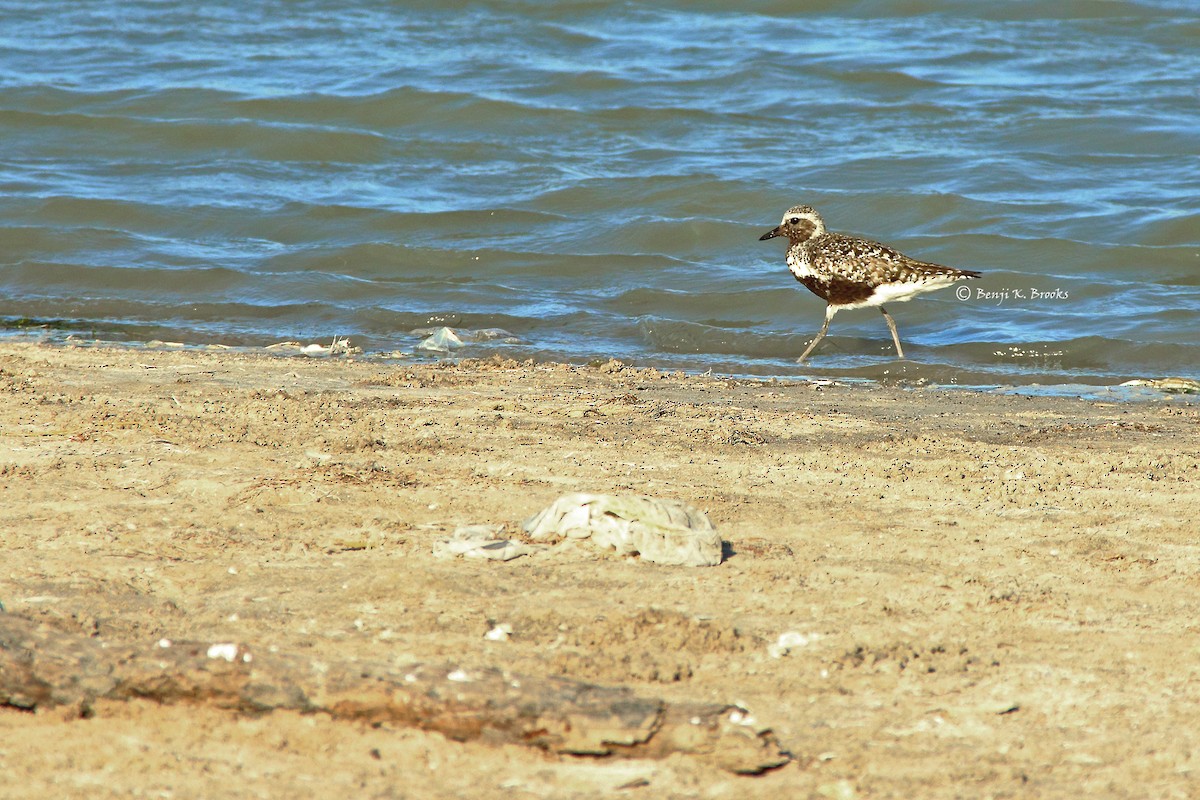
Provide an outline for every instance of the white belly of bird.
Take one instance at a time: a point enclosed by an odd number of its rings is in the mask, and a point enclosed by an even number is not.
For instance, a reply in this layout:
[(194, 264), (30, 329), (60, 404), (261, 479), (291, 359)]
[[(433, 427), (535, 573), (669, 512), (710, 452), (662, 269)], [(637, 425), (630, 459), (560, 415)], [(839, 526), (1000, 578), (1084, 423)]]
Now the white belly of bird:
[(878, 306), (890, 303), (907, 301), (921, 294), (947, 287), (960, 280), (959, 276), (947, 275), (930, 277), (919, 281), (888, 283), (877, 286), (873, 294), (864, 301), (842, 305), (839, 309), (852, 309)]

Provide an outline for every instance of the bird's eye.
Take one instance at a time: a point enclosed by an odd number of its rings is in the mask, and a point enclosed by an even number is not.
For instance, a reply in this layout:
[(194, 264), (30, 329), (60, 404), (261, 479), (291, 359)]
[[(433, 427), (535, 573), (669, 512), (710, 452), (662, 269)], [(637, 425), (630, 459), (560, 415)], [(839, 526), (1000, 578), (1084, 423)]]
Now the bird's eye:
[(794, 217), (789, 220), (789, 224), (793, 225), (797, 225), (800, 221), (798, 217)]

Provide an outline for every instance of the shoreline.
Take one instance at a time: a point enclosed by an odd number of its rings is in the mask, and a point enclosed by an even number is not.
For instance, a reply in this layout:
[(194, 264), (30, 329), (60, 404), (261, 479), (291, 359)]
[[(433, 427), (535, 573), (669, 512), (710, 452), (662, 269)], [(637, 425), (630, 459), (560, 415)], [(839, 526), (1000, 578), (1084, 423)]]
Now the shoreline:
[[(949, 390), (731, 379), (605, 364), (592, 367), (507, 361), (428, 364), (286, 358), (233, 351), (61, 346), (0, 341), (0, 523), (6, 551), (0, 594), (7, 615), (121, 647), (174, 640), (234, 642), (329, 663), (445, 663), (624, 688), (671, 704), (736, 703), (769, 729), (794, 760), (756, 777), (737, 777), (691, 755), (609, 762), (296, 712), (244, 715), (201, 702), (102, 701), (84, 718), (0, 708), (0, 778), (21, 797), (79, 794), (103, 781), (115, 796), (153, 789), (209, 795), (233, 775), (244, 794), (410, 791), (421, 796), (594, 797), (625, 787), (656, 796), (802, 796), (844, 789), (874, 797), (1186, 793), (1200, 764), (1181, 731), (1200, 727), (1200, 692), (1185, 662), (1197, 633), (1195, 511), (1200, 502), (1200, 407), (1186, 396), (1162, 403), (1120, 403)], [(500, 525), (509, 534), (557, 497), (577, 491), (682, 499), (706, 512), (726, 545), (718, 567), (665, 567), (589, 550), (533, 554), (507, 562), (435, 559), (432, 546), (462, 524)], [(501, 624), (509, 638), (487, 638)]]
[[(455, 351), (416, 353), (415, 349), (366, 351), (354, 345), (351, 337), (333, 336), (328, 345), (319, 342), (283, 341), (261, 346), (163, 341), (85, 339), (73, 333), (61, 339), (18, 332), (0, 340), (0, 344), (9, 343), (72, 348), (113, 348), (157, 352), (222, 352), (249, 355), (267, 355), (280, 358), (343, 359), (396, 367), (436, 365), (444, 361), (469, 365), (511, 361), (528, 367), (564, 365), (576, 367), (594, 367), (612, 360), (632, 369), (653, 369), (676, 376), (715, 376), (752, 382), (864, 384), (918, 390), (941, 390), (1077, 398), (1086, 400), (1120, 402), (1151, 402), (1200, 396), (1200, 380), (1178, 375), (1145, 376), (1141, 377), (1088, 375), (1061, 376), (1035, 374), (1007, 375), (905, 360), (891, 365), (874, 365), (858, 369), (835, 369), (795, 375), (704, 370), (615, 358), (567, 361), (527, 357), (521, 353), (503, 351), (482, 355), (460, 354)], [(976, 379), (978, 383), (961, 382)]]

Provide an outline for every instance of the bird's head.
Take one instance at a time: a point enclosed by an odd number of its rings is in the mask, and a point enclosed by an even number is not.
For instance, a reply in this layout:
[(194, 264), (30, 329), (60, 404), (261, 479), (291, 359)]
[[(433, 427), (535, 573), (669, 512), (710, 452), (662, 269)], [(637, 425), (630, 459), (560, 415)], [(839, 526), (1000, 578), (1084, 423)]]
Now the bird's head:
[(800, 205), (791, 208), (784, 214), (780, 225), (760, 237), (760, 241), (782, 236), (788, 238), (789, 242), (793, 244), (805, 242), (824, 233), (826, 229), (823, 220), (812, 206)]

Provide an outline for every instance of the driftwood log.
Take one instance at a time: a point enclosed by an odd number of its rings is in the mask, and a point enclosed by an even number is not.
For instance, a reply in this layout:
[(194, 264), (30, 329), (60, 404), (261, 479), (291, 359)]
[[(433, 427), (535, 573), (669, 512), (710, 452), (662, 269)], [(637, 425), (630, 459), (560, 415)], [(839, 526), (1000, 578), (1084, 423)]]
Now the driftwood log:
[(717, 704), (671, 704), (618, 688), (603, 687), (566, 679), (523, 676), (496, 669), (462, 669), (453, 665), (422, 664), (401, 668), (366, 662), (326, 663), (310, 658), (261, 651), (241, 644), (161, 641), (148, 645), (117, 644), (62, 632), (16, 615), (0, 613), (0, 706), (32, 710), (68, 706), (88, 715), (95, 700), (147, 699), (158, 702), (206, 704), (243, 713), (267, 713), (277, 709), (330, 714), (333, 718), (403, 726), (438, 732), (453, 740), (523, 744), (556, 753), (608, 757), (660, 758), (673, 753), (691, 754), (736, 773), (754, 774), (790, 761), (771, 731), (760, 728), (743, 708)]

